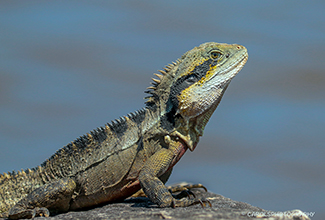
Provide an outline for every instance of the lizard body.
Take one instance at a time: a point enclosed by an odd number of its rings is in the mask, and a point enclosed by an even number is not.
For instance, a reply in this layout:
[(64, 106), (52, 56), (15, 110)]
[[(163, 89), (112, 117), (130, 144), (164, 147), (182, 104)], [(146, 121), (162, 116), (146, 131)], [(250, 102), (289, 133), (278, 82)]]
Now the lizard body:
[(91, 207), (104, 203), (122, 200), (142, 189), (152, 202), (160, 207), (177, 206), (187, 206), (203, 202), (195, 198), (186, 198), (178, 199), (169, 192), (164, 184), (168, 179), (173, 167), (188, 149), (193, 151), (203, 133), (204, 128), (221, 99), (232, 78), (239, 72), (246, 62), (248, 57), (246, 48), (236, 44), (231, 45), (210, 42), (203, 44), (185, 53), (181, 58), (159, 71), (162, 74), (155, 74), (159, 79), (153, 79), (152, 86), (146, 91), (149, 95), (144, 108), (105, 125), (77, 139), (59, 150), (41, 165), (35, 168), (15, 172), (0, 174), (0, 216), (16, 219), (21, 218), (31, 218), (38, 215), (46, 215)]

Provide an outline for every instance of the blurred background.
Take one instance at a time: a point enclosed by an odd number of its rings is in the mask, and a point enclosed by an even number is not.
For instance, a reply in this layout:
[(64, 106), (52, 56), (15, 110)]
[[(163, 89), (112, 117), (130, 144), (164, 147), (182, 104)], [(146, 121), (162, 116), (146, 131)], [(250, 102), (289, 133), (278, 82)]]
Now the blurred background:
[(259, 0), (206, 1), (76, 1), (27, 1), (1, 0), (0, 8), (0, 173), (37, 166), (57, 150), (79, 136), (118, 117), (144, 107), (144, 90), (148, 87), (154, 72), (180, 57), (185, 52), (202, 43), (210, 41), (241, 44), (248, 48), (249, 58), (247, 64), (231, 83), (221, 103), (206, 127), (204, 135), (195, 151), (186, 153), (176, 166), (168, 184), (185, 181), (204, 184), (210, 191), (269, 210), (280, 211), (299, 209), (305, 212), (315, 212), (313, 219), (325, 219), (325, 162), (324, 158), (325, 128), (325, 64), (324, 60), (325, 42), (325, 2), (292, 0), (283, 1)]

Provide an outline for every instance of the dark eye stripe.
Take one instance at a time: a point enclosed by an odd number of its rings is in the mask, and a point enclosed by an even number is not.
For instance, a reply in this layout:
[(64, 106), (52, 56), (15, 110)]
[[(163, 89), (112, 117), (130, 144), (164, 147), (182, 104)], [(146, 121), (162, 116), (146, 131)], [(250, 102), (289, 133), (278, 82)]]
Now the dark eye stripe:
[[(167, 105), (166, 110), (167, 108), (167, 112), (172, 110), (173, 109), (177, 109), (178, 105), (178, 100), (177, 96), (181, 94), (181, 92), (190, 86), (194, 83), (198, 81), (203, 77), (207, 74), (206, 73), (210, 70), (210, 65), (216, 65), (212, 59), (210, 59), (205, 61), (201, 64), (195, 67), (191, 73), (187, 75), (180, 77), (171, 87), (169, 98), (166, 104)], [(194, 77), (192, 83), (190, 83), (186, 80), (190, 78), (188, 77)]]
[(193, 71), (190, 73), (196, 75), (199, 81), (202, 77), (206, 76), (206, 74), (210, 69), (211, 64), (212, 66), (216, 65), (216, 61), (215, 63), (212, 59), (208, 59), (210, 60), (207, 60), (201, 64), (195, 67)]
[(188, 76), (184, 81), (188, 84), (190, 85), (193, 84), (198, 81), (198, 79), (196, 75), (194, 74), (190, 74), (192, 75), (188, 75)]

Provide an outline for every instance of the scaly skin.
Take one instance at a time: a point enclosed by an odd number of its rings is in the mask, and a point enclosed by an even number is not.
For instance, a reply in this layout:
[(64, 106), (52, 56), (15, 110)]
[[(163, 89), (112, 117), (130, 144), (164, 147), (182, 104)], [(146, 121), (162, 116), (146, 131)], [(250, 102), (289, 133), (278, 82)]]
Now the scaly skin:
[(126, 199), (141, 188), (151, 201), (161, 207), (168, 207), (187, 206), (207, 201), (194, 198), (180, 198), (183, 196), (173, 196), (164, 184), (168, 179), (173, 167), (188, 149), (193, 151), (203, 133), (204, 128), (220, 101), (231, 80), (241, 69), (247, 61), (248, 55), (245, 46), (212, 43), (203, 44), (187, 52), (178, 60), (161, 71), (162, 75), (155, 74), (160, 79), (153, 79), (153, 84), (146, 92), (150, 94), (147, 98), (146, 106), (141, 110), (116, 120), (85, 135), (72, 142), (58, 151), (41, 165), (32, 169), (0, 175), (0, 215), (14, 219), (23, 218), (31, 218), (38, 215), (47, 216), (51, 213), (57, 213), (86, 208), (109, 202)]

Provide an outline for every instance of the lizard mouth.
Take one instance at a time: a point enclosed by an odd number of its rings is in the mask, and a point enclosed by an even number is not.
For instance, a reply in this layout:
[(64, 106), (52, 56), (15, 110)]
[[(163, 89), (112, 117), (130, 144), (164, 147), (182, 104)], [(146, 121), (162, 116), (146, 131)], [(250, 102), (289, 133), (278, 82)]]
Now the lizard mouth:
[(227, 68), (220, 72), (214, 75), (210, 80), (212, 80), (216, 77), (218, 76), (225, 75), (226, 78), (225, 81), (226, 82), (233, 78), (243, 67), (247, 61), (248, 59), (248, 54), (245, 52), (242, 56), (239, 62), (235, 62)]

